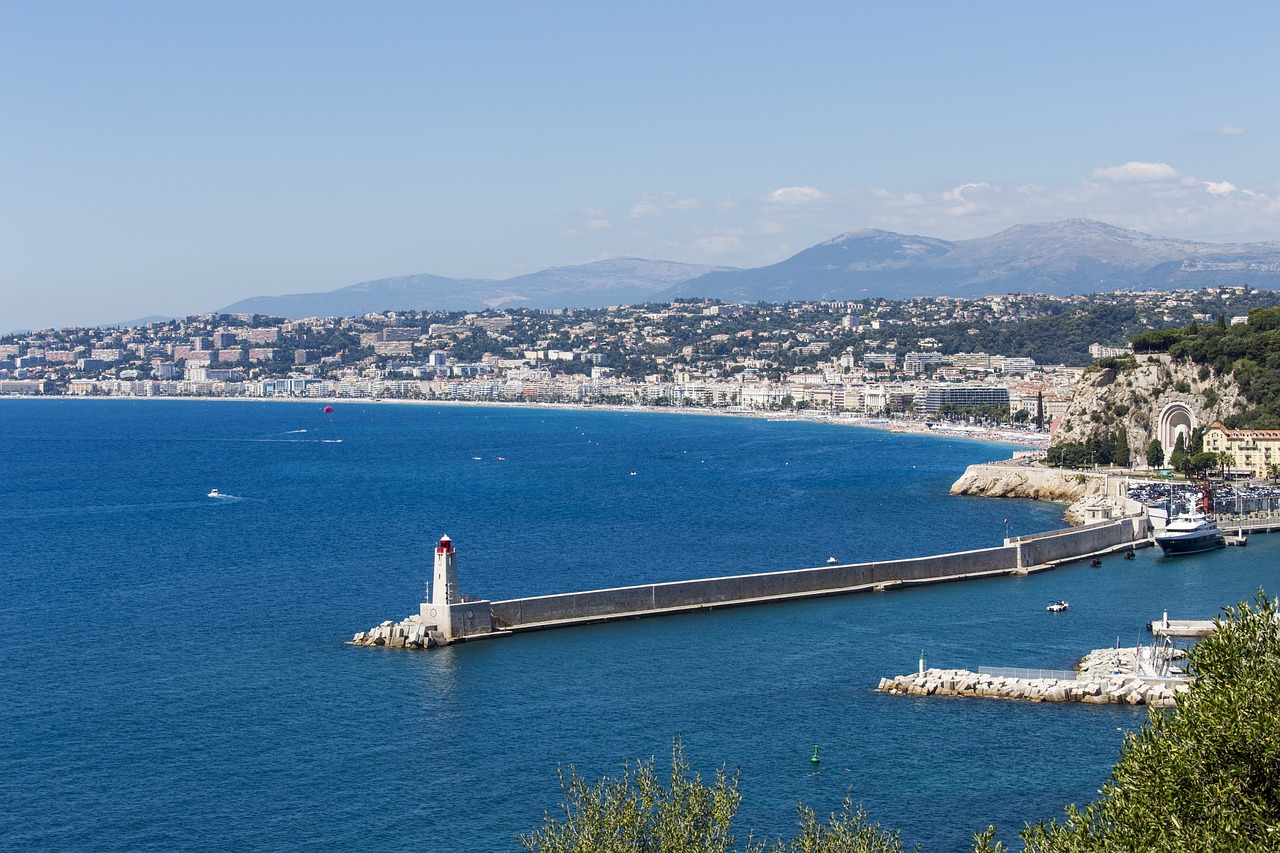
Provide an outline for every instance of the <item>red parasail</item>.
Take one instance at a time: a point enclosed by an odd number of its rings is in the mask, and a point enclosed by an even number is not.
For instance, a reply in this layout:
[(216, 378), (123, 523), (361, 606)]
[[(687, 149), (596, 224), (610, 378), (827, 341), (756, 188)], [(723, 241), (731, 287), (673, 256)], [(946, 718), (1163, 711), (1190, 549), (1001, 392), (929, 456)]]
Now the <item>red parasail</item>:
[(334, 410), (331, 405), (326, 405), (323, 409), (324, 414), (332, 414)]

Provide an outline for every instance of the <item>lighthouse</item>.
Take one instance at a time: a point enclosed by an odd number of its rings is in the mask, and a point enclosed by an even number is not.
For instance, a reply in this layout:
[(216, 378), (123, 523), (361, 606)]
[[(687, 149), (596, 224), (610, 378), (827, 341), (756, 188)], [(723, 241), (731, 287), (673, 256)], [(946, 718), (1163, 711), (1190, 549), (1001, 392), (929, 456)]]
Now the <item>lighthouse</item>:
[(419, 623), (438, 633), (443, 643), (453, 642), (472, 636), (490, 633), (494, 630), (490, 601), (462, 595), (459, 589), (456, 550), (450, 536), (442, 535), (434, 550), (434, 569), (428, 600), (420, 604)]
[(434, 576), (431, 591), (430, 603), (437, 606), (457, 604), (462, 600), (458, 590), (456, 551), (449, 536), (443, 535), (436, 546), (434, 554)]

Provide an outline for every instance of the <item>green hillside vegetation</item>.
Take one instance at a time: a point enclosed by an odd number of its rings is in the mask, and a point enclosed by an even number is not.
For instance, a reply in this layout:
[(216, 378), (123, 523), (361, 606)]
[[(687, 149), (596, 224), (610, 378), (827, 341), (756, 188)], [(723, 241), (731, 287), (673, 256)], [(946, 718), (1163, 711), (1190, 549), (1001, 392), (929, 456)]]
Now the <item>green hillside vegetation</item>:
[(1187, 361), (1201, 366), (1201, 379), (1207, 379), (1211, 375), (1223, 381), (1232, 380), (1236, 382), (1249, 405), (1246, 409), (1227, 418), (1224, 424), (1230, 428), (1251, 429), (1280, 429), (1280, 308), (1250, 310), (1246, 324), (1228, 325), (1222, 316), (1214, 323), (1201, 325), (1194, 322), (1187, 327), (1137, 334), (1131, 340), (1135, 353), (1167, 352), (1173, 360)]
[(1039, 364), (1083, 365), (1089, 362), (1089, 346), (1094, 343), (1122, 340), (1145, 327), (1137, 310), (1128, 305), (1104, 304), (1082, 309), (1063, 304), (1051, 315), (1010, 323), (990, 323), (977, 326), (975, 335), (970, 324), (951, 324), (929, 331), (944, 352), (983, 351), (1017, 357), (1031, 357)]

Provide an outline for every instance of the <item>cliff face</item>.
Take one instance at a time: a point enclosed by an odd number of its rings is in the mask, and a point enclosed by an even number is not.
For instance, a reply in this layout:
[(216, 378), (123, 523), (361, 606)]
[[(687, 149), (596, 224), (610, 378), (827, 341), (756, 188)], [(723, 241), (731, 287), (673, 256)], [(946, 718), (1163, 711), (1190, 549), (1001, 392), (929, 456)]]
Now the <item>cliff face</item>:
[[(1146, 450), (1151, 439), (1157, 436), (1159, 414), (1171, 403), (1181, 403), (1195, 415), (1197, 425), (1202, 427), (1236, 412), (1245, 406), (1238, 387), (1230, 376), (1214, 377), (1206, 367), (1187, 362), (1173, 362), (1167, 354), (1139, 354), (1134, 368), (1118, 370), (1111, 368), (1086, 372), (1053, 439), (1054, 443), (1083, 442), (1102, 433), (1114, 433), (1121, 425), (1126, 429), (1133, 463), (1140, 466), (1145, 463)], [(1164, 447), (1167, 455), (1173, 447)]]
[(1091, 495), (1104, 493), (1106, 481), (1104, 476), (1074, 471), (1062, 471), (1026, 465), (971, 465), (950, 489), (950, 494), (1024, 498), (1048, 501), (1077, 502)]
[(1106, 502), (1107, 480), (1105, 475), (1091, 472), (1062, 471), (1029, 464), (1007, 463), (989, 463), (969, 466), (964, 473), (951, 487), (950, 494), (1018, 498), (1070, 503), (1064, 512), (1064, 518), (1069, 524), (1078, 525), (1085, 523), (1087, 506), (1092, 503)]

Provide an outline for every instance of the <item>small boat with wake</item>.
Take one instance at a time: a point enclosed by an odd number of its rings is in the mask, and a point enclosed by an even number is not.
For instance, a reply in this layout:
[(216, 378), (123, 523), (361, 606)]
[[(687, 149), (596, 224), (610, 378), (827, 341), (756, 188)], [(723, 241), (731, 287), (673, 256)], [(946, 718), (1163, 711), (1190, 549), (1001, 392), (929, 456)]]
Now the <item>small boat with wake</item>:
[(1058, 600), (1049, 604), (1046, 608), (1047, 612), (1057, 613), (1062, 612), (1067, 610), (1069, 606), (1068, 601), (1064, 600)]

